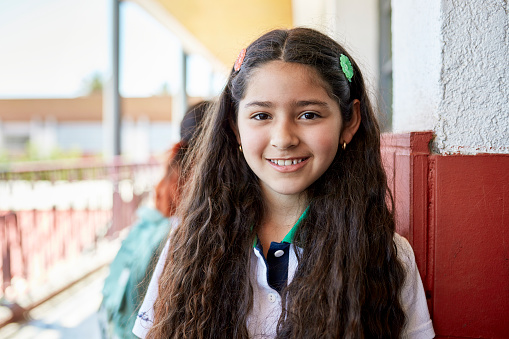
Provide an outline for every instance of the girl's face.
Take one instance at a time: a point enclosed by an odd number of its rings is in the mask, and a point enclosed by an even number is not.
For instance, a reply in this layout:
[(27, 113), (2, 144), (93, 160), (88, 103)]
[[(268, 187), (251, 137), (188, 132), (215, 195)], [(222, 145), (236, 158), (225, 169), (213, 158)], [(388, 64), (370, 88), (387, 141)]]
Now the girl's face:
[(285, 195), (300, 195), (328, 169), (336, 154), (339, 146), (342, 127), (341, 113), (337, 102), (328, 95), (324, 82), (312, 67), (296, 63), (288, 63), (281, 61), (271, 61), (254, 70), (248, 83), (244, 97), (239, 103), (237, 137), (247, 163), (260, 180), (263, 192), (272, 196)]

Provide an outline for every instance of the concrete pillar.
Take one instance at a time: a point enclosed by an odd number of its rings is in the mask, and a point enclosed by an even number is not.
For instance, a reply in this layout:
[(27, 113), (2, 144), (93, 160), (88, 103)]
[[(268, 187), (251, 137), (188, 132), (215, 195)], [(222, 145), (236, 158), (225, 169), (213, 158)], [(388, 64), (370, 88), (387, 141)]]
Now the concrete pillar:
[(110, 36), (109, 47), (109, 66), (105, 76), (105, 82), (103, 92), (103, 157), (108, 158), (121, 155), (121, 113), (119, 87), (119, 40), (120, 0), (108, 0), (110, 8), (110, 27), (109, 32)]
[(509, 153), (509, 87), (507, 81), (509, 74), (508, 62), (509, 48), (508, 30), (509, 24), (508, 2), (501, 0), (474, 0), (466, 1), (444, 0), (392, 0), (393, 72), (394, 85), (393, 120), (393, 131), (398, 132), (432, 130), (435, 135), (432, 147), (434, 152), (441, 154)]
[(183, 48), (180, 60), (181, 64), (179, 68), (181, 70), (177, 92), (173, 95), (172, 104), (172, 110), (171, 125), (172, 130), (170, 136), (172, 144), (180, 140), (180, 123), (187, 109), (188, 104), (187, 85), (187, 77), (188, 73), (187, 68), (187, 63), (188, 55)]

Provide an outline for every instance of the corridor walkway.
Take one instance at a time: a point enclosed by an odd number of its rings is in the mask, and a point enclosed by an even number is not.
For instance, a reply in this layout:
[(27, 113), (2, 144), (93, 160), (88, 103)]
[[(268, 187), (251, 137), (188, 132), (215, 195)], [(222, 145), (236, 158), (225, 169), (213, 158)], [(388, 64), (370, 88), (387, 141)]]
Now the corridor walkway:
[(102, 298), (101, 292), (104, 281), (108, 273), (108, 268), (104, 267), (60, 294), (35, 308), (29, 313), (31, 320), (24, 324), (12, 323), (0, 329), (0, 339), (63, 339), (97, 339), (101, 338), (97, 314), (96, 312), (101, 302)]

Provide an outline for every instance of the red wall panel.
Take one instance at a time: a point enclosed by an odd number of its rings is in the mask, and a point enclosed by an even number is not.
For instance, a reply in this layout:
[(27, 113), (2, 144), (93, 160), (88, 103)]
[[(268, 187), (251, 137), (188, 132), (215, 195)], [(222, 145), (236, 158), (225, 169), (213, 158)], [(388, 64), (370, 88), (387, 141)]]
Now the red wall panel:
[(476, 156), (432, 156), (435, 169), (434, 184), (434, 223), (429, 226), (434, 228), (435, 235), (434, 244), (433, 303), (434, 324), (438, 333), (450, 336), (484, 338), (509, 338), (509, 332), (509, 155), (478, 155)]
[(402, 134), (385, 134), (382, 138), (382, 156), (387, 174), (390, 187), (395, 201), (396, 223), (397, 232), (409, 240), (415, 252), (417, 264), (426, 289), (426, 280), (428, 261), (428, 230), (427, 226), (428, 212), (428, 158), (430, 154), (428, 145), (432, 138), (432, 132), (413, 132)]
[(432, 132), (410, 132), (412, 133), (384, 135), (382, 139), (382, 156), (395, 202), (397, 231), (408, 239), (412, 245), (416, 256), (416, 260), (425, 288), (437, 338), (509, 338), (509, 154), (485, 154), (473, 156), (451, 155), (430, 155), (429, 144), (432, 138)]

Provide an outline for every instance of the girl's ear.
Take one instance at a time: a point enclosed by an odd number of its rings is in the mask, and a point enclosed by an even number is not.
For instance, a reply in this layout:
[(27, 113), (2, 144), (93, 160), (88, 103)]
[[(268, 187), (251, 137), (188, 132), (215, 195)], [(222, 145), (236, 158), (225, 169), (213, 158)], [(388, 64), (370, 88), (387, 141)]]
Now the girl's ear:
[(345, 125), (341, 134), (340, 140), (340, 144), (346, 143), (350, 143), (353, 137), (357, 131), (359, 127), (361, 122), (360, 102), (357, 98), (353, 102), (352, 113), (352, 117), (349, 122)]

